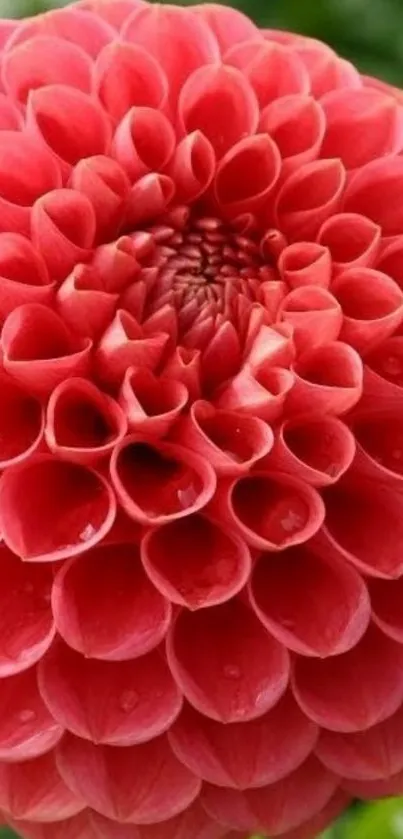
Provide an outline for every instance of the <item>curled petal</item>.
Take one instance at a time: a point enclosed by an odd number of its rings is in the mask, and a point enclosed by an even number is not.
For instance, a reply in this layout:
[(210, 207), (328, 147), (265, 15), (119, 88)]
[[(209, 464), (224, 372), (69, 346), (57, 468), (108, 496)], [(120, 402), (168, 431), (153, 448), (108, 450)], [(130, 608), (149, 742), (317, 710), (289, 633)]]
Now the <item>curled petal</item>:
[(269, 551), (278, 551), (305, 542), (313, 536), (322, 525), (325, 513), (324, 506), (320, 496), (313, 488), (293, 476), (282, 473), (262, 473), (238, 478), (231, 482), (224, 482), (220, 485), (211, 506), (212, 512), (222, 517), (240, 533), (248, 544), (257, 549)]
[(169, 337), (164, 333), (158, 333), (148, 336), (143, 334), (143, 330), (132, 316), (124, 310), (118, 310), (116, 316), (100, 340), (96, 353), (96, 361), (100, 375), (105, 381), (117, 384), (122, 381), (128, 368), (132, 366), (137, 367), (144, 367), (151, 370), (155, 369), (161, 359)]
[(260, 326), (252, 339), (250, 346), (248, 340), (247, 361), (247, 365), (254, 371), (262, 372), (269, 367), (287, 367), (294, 360), (295, 352), (293, 345), (293, 329), (286, 324), (281, 324), (277, 323), (273, 327), (264, 325)]
[(384, 241), (381, 246), (376, 262), (376, 268), (389, 276), (403, 289), (403, 241), (402, 236), (398, 235), (388, 240)]
[(346, 189), (343, 204), (343, 211), (367, 216), (382, 228), (384, 237), (401, 234), (403, 223), (403, 208), (401, 202), (401, 193), (403, 185), (403, 157), (389, 156), (372, 161), (357, 171), (351, 179)]
[(291, 241), (314, 238), (324, 221), (331, 215), (337, 211), (340, 205), (346, 181), (346, 172), (340, 160), (336, 159), (314, 161), (304, 165), (290, 175), (282, 186), (278, 195), (275, 207), (275, 216), (276, 224)]
[(226, 65), (212, 64), (195, 71), (188, 79), (182, 89), (179, 102), (179, 118), (186, 132), (200, 130), (210, 142), (219, 159), (240, 140), (254, 133), (257, 127), (259, 118), (259, 109), (256, 97), (248, 82), (239, 70)]
[(339, 732), (352, 732), (363, 731), (393, 715), (402, 703), (403, 693), (402, 647), (381, 633), (376, 627), (371, 624), (365, 635), (355, 647), (344, 654), (320, 660), (302, 657), (296, 659), (293, 674), (293, 686), (294, 694), (304, 713), (318, 724), (329, 730)]
[(106, 115), (93, 98), (77, 89), (60, 84), (52, 84), (37, 89), (30, 94), (27, 109), (27, 130), (42, 138), (48, 148), (54, 153), (60, 164), (64, 173), (69, 174), (71, 169), (80, 159), (104, 153), (108, 150), (111, 139), (111, 127)]
[[(333, 271), (336, 275), (347, 269), (359, 267), (371, 267), (374, 263), (379, 250), (382, 232), (380, 227), (365, 216), (353, 213), (340, 213), (334, 215), (323, 224), (318, 234), (318, 243), (327, 248), (331, 255)], [(385, 273), (389, 273), (386, 269)]]
[(372, 160), (380, 158), (385, 155), (397, 153), (403, 147), (403, 114), (397, 103), (391, 97), (370, 88), (362, 88), (355, 90), (344, 88), (329, 93), (320, 100), (326, 117), (326, 131), (321, 152), (324, 157), (340, 158), (347, 170), (363, 166)]
[(403, 496), (395, 491), (393, 479), (387, 483), (364, 480), (357, 471), (351, 480), (346, 478), (336, 485), (325, 490), (326, 520), (325, 534), (329, 543), (327, 547), (330, 553), (335, 551), (367, 575), (384, 578), (400, 577), (403, 572), (403, 561), (401, 547), (403, 536)]
[[(61, 186), (61, 173), (57, 162), (46, 148), (41, 147), (40, 142), (33, 137), (25, 133), (12, 131), (0, 131), (0, 232), (16, 232), (29, 236), (31, 209), (38, 198), (53, 189)], [(35, 166), (31, 165), (34, 159)]]
[(168, 736), (172, 747), (180, 760), (192, 771), (204, 780), (218, 786), (239, 789), (255, 788), (271, 784), (290, 774), (307, 758), (315, 745), (318, 734), (317, 727), (302, 714), (291, 694), (287, 693), (268, 713), (256, 720), (228, 725), (222, 724), (203, 716), (187, 705), (171, 729)]
[(403, 640), (403, 625), (401, 605), (401, 600), (403, 589), (403, 581), (401, 577), (400, 578), (391, 580), (373, 579), (369, 579), (369, 589), (374, 621), (386, 635), (401, 643)]
[(2, 372), (0, 378), (0, 470), (29, 458), (39, 447), (43, 439), (44, 425), (44, 413), (43, 408), (39, 401), (20, 387), (13, 379)]
[(3, 319), (21, 304), (32, 302), (49, 304), (53, 300), (54, 287), (49, 277), (45, 263), (40, 254), (33, 247), (27, 238), (17, 233), (0, 233), (0, 318)]
[(186, 446), (206, 458), (212, 465), (218, 474), (233, 475), (245, 473), (258, 461), (270, 452), (273, 444), (273, 434), (269, 426), (256, 417), (245, 414), (215, 408), (209, 402), (195, 401), (192, 406), (188, 415), (179, 424), (176, 434), (176, 439)]
[(403, 437), (401, 419), (401, 403), (396, 403), (394, 407), (369, 410), (361, 410), (353, 420), (353, 429), (355, 438), (357, 442), (357, 453), (354, 466), (358, 473), (378, 482), (387, 484), (390, 488), (394, 483), (399, 491), (403, 486)]
[(53, 752), (21, 763), (0, 764), (0, 805), (3, 811), (12, 818), (37, 822), (47, 822), (62, 821), (71, 817), (82, 811), (85, 805), (80, 795), (71, 791), (62, 779), (56, 767), (55, 757)]
[(252, 21), (244, 14), (240, 10), (213, 3), (205, 3), (192, 6), (192, 12), (196, 13), (203, 18), (213, 32), (223, 53), (232, 46), (237, 43), (260, 37), (260, 31)]
[(69, 273), (76, 263), (87, 260), (96, 235), (96, 218), (94, 209), (90, 200), (86, 196), (75, 190), (69, 189), (60, 189), (47, 192), (43, 197), (37, 200), (33, 208), (31, 226), (33, 243), (45, 260), (51, 279), (58, 281), (64, 279)]
[(104, 108), (116, 122), (120, 121), (132, 106), (147, 106), (158, 110), (164, 106), (168, 93), (168, 82), (162, 70), (155, 59), (142, 47), (131, 44), (114, 41), (105, 47), (98, 57), (94, 67), (95, 89), (99, 99)]
[(183, 519), (169, 523), (148, 532), (142, 541), (141, 552), (144, 566), (148, 575), (159, 591), (171, 601), (193, 610), (217, 605), (228, 600), (238, 593), (247, 582), (251, 569), (251, 555), (245, 543), (229, 531), (199, 514), (194, 514)]
[(297, 351), (306, 351), (311, 348), (315, 348), (331, 341), (335, 341), (339, 335), (342, 328), (343, 316), (340, 304), (336, 298), (327, 289), (313, 285), (304, 286), (292, 290), (285, 298), (279, 309), (278, 317), (293, 327), (294, 340)]
[(176, 197), (178, 201), (186, 202), (193, 201), (200, 197), (208, 188), (213, 179), (215, 171), (215, 154), (211, 144), (201, 131), (196, 130), (184, 137), (177, 146), (169, 170), (176, 189)]
[(175, 146), (175, 136), (173, 128), (166, 116), (158, 110), (147, 107), (133, 107), (125, 114), (114, 135), (112, 150), (115, 158), (126, 172), (132, 182), (149, 172), (158, 172), (166, 166), (172, 156)]
[(35, 667), (22, 673), (5, 678), (0, 679), (0, 706), (1, 712), (0, 735), (0, 756), (1, 762), (10, 763), (32, 759), (48, 752), (59, 742), (64, 732), (63, 728), (54, 718), (48, 710), (38, 690)]
[(216, 477), (211, 465), (200, 456), (178, 445), (162, 442), (149, 442), (138, 436), (133, 435), (126, 438), (114, 451), (111, 462), (111, 476), (113, 485), (121, 504), (129, 516), (143, 525), (156, 525), (182, 518), (203, 508), (210, 500), (216, 488)]
[(183, 383), (187, 388), (191, 400), (195, 399), (200, 395), (201, 383), (201, 355), (200, 350), (183, 347), (178, 346), (174, 351), (164, 366), (164, 377), (174, 381)]
[(393, 407), (397, 400), (399, 402), (403, 393), (403, 336), (392, 336), (384, 341), (381, 345), (367, 355), (365, 360), (366, 364), (364, 368), (364, 397), (370, 408), (377, 408), (381, 399), (385, 408), (389, 402)]
[(263, 367), (254, 373), (246, 367), (225, 386), (221, 390), (215, 402), (217, 407), (225, 411), (239, 412), (253, 415), (270, 423), (281, 415), (285, 401), (294, 385), (294, 374), (288, 370), (278, 367)]
[(127, 421), (117, 402), (111, 397), (101, 391), (87, 379), (70, 378), (60, 384), (52, 393), (47, 406), (45, 436), (49, 449), (61, 458), (84, 464), (90, 464), (111, 453), (115, 445), (123, 439), (127, 431)]
[(69, 179), (69, 186), (74, 190), (85, 195), (91, 202), (96, 218), (97, 242), (112, 239), (124, 217), (125, 203), (129, 193), (130, 185), (127, 175), (117, 162), (106, 156), (98, 155), (98, 156), (81, 159), (74, 168)]
[(346, 734), (336, 732), (322, 731), (316, 750), (316, 754), (324, 765), (343, 778), (364, 781), (370, 781), (380, 779), (387, 779), (403, 770), (403, 752), (402, 707), (393, 716), (365, 731)]
[(397, 284), (385, 274), (370, 268), (358, 267), (349, 269), (338, 276), (333, 283), (332, 290), (343, 310), (343, 323), (340, 338), (350, 344), (361, 353), (369, 351), (393, 334), (403, 320), (403, 293)]
[(69, 735), (57, 749), (57, 765), (63, 777), (73, 790), (80, 791), (89, 806), (109, 818), (123, 823), (150, 824), (164, 821), (185, 810), (196, 798), (200, 790), (200, 781), (194, 776), (175, 757), (165, 736), (157, 738), (148, 743), (122, 748), (107, 746), (98, 746)]
[(220, 61), (220, 51), (213, 32), (201, 16), (196, 16), (192, 11), (171, 5), (165, 6), (144, 4), (133, 12), (124, 25), (121, 32), (122, 39), (141, 46), (153, 57), (169, 79), (170, 97), (173, 106), (175, 104), (179, 93), (185, 81), (191, 73), (201, 66)]
[(305, 822), (323, 808), (334, 794), (337, 783), (336, 777), (322, 766), (313, 754), (297, 769), (285, 778), (260, 789), (243, 791), (226, 789), (205, 785), (202, 795), (203, 805), (211, 816), (234, 830), (259, 832), (274, 836), (281, 835)]
[(280, 275), (290, 288), (298, 288), (308, 286), (317, 286), (327, 289), (330, 283), (332, 267), (331, 253), (327, 247), (311, 242), (297, 242), (284, 248), (281, 253), (278, 264)]
[(75, 7), (69, 7), (65, 9), (55, 9), (48, 13), (29, 18), (21, 22), (7, 43), (7, 50), (38, 36), (55, 36), (66, 41), (70, 41), (78, 45), (93, 58), (97, 56), (101, 49), (115, 37), (115, 32), (101, 17)]
[(0, 679), (15, 675), (33, 666), (46, 652), (53, 640), (55, 633), (55, 629), (50, 602), (50, 595), (53, 578), (51, 566), (24, 564), (2, 543), (0, 547), (0, 639)]
[[(253, 606), (259, 617), (268, 629), (280, 642), (298, 654), (322, 658), (343, 653), (355, 646), (366, 630), (371, 616), (369, 596), (364, 582), (354, 569), (341, 560), (316, 553), (307, 545), (292, 548), (282, 553), (280, 558), (264, 554), (255, 565), (250, 585)], [(301, 591), (305, 588), (309, 593), (309, 598), (301, 598)]]
[(61, 382), (67, 377), (73, 375), (84, 375), (88, 371), (91, 343), (90, 339), (77, 339), (70, 334), (60, 317), (49, 307), (34, 303), (28, 303), (17, 308), (7, 318), (2, 329), (1, 340), (5, 369), (15, 380), (37, 395), (47, 395)]
[(233, 46), (225, 55), (224, 59), (226, 64), (235, 67), (241, 71), (250, 84), (256, 95), (261, 109), (273, 101), (291, 94), (305, 94), (309, 92), (309, 78), (304, 66), (298, 55), (287, 47), (263, 40), (259, 37), (252, 40), (246, 40)]
[(136, 182), (129, 195), (128, 202), (126, 209), (126, 221), (129, 226), (136, 226), (145, 222), (149, 222), (163, 213), (170, 203), (175, 193), (175, 185), (171, 177), (163, 174), (149, 173)]
[(111, 529), (116, 513), (116, 502), (112, 491), (104, 479), (94, 471), (80, 465), (56, 460), (49, 455), (36, 455), (27, 461), (9, 469), (3, 474), (0, 485), (0, 521), (4, 540), (9, 549), (27, 561), (51, 562), (82, 553), (102, 539)]
[(137, 433), (145, 433), (146, 439), (164, 437), (175, 423), (188, 402), (188, 392), (186, 386), (179, 381), (157, 377), (148, 369), (139, 367), (128, 369), (120, 392), (120, 404), (126, 417), (130, 430)]
[(228, 151), (219, 164), (215, 178), (215, 198), (224, 216), (236, 217), (245, 213), (254, 212), (265, 203), (272, 191), (278, 179), (281, 168), (281, 158), (277, 147), (267, 134), (258, 134), (251, 137), (241, 140)]
[(156, 651), (135, 660), (119, 662), (98, 661), (83, 657), (59, 640), (40, 663), (38, 674), (40, 692), (53, 718), (66, 729), (80, 737), (95, 743), (126, 747), (150, 740), (164, 732), (175, 720), (181, 710), (182, 697), (163, 658)]
[(78, 264), (60, 286), (56, 294), (57, 310), (65, 322), (75, 334), (93, 341), (99, 338), (114, 317), (118, 300), (118, 295), (109, 293), (98, 287), (101, 285), (98, 272), (92, 265)]
[(31, 90), (53, 84), (62, 84), (76, 88), (86, 93), (90, 93), (92, 82), (92, 71), (91, 62), (87, 54), (77, 46), (67, 40), (63, 40), (57, 37), (47, 36), (40, 36), (24, 42), (5, 53), (2, 66), (2, 78), (8, 92), (16, 99), (25, 104)]
[(289, 675), (289, 661), (287, 651), (266, 630), (250, 609), (241, 601), (234, 599), (222, 605), (192, 613), (186, 610), (180, 612), (172, 628), (167, 642), (168, 662), (175, 679), (188, 701), (206, 717), (226, 723), (240, 723), (260, 717), (275, 705), (286, 689)]
[(309, 76), (311, 93), (318, 99), (331, 91), (345, 88), (358, 89), (362, 86), (361, 78), (357, 69), (349, 62), (339, 58), (329, 46), (316, 39), (302, 37), (298, 44), (294, 42), (293, 46), (305, 66)]
[[(140, 269), (137, 259), (139, 254), (135, 239), (136, 234), (132, 236), (122, 235), (116, 240), (100, 246), (96, 249), (89, 267), (95, 272), (98, 287), (110, 294), (124, 292), (127, 286), (131, 288), (131, 284), (136, 279)], [(144, 233), (144, 238), (151, 237), (149, 233)]]
[(287, 420), (279, 427), (275, 440), (274, 447), (264, 462), (266, 467), (290, 473), (317, 488), (337, 482), (352, 464), (356, 450), (354, 436), (344, 423), (334, 417), (310, 414)]
[(307, 352), (300, 357), (294, 367), (295, 383), (288, 400), (289, 410), (303, 412), (312, 411), (338, 415), (344, 414), (354, 406), (359, 400), (362, 392), (363, 380), (363, 366), (359, 355), (353, 348), (343, 342), (332, 342), (326, 345)]
[(260, 117), (259, 130), (270, 135), (279, 149), (283, 162), (282, 175), (286, 176), (299, 167), (316, 159), (319, 154), (326, 126), (325, 117), (320, 105), (315, 99), (306, 95), (295, 93), (274, 100), (263, 109)]
[(71, 560), (62, 567), (55, 579), (52, 595), (52, 607), (58, 632), (72, 648), (90, 658), (108, 661), (124, 661), (142, 656), (157, 647), (166, 634), (171, 618), (171, 607), (150, 582), (143, 571), (136, 546), (132, 544), (111, 543), (97, 547), (78, 560)]

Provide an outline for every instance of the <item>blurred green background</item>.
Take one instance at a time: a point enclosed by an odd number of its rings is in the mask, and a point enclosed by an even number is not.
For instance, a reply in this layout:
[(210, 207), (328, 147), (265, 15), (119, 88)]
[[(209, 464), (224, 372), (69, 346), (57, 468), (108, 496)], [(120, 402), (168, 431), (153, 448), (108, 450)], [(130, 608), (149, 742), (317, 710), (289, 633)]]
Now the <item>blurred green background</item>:
[[(243, 10), (262, 25), (286, 28), (325, 40), (347, 58), (354, 61), (362, 71), (385, 79), (403, 88), (403, 0), (233, 0), (229, 4)], [(403, 799), (392, 800), (353, 807), (349, 813), (323, 835), (320, 839), (403, 839)], [(0, 17), (20, 17), (34, 14), (45, 9), (65, 5), (64, 0), (0, 0)], [(10, 839), (16, 835), (7, 830), (0, 830), (0, 839)]]

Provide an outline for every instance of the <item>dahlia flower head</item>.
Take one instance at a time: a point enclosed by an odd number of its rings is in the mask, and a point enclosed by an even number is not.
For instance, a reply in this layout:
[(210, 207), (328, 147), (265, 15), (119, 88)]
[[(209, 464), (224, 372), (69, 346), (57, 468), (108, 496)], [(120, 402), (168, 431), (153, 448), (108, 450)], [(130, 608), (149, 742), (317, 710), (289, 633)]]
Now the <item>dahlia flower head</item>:
[(403, 100), (400, 91), (365, 76), (319, 41), (278, 31), (262, 31), (240, 12), (211, 3), (184, 9), (132, 0), (89, 0), (21, 22), (1, 21), (0, 164), (0, 532), (0, 811), (20, 836), (30, 839), (242, 839), (252, 833), (287, 839), (311, 839), (354, 799), (403, 792)]

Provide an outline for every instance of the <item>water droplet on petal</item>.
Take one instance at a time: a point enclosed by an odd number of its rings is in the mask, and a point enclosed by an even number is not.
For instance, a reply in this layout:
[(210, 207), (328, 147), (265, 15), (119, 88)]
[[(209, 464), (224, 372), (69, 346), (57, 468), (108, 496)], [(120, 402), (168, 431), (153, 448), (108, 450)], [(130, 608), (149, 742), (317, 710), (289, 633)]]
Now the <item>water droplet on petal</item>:
[(34, 710), (32, 709), (24, 709), (19, 712), (18, 717), (19, 721), (22, 723), (26, 723), (33, 722), (36, 718), (36, 714)]
[(137, 692), (133, 690), (127, 690), (122, 693), (119, 701), (119, 705), (120, 709), (126, 713), (128, 713), (134, 710), (138, 704), (140, 698)]
[(281, 525), (284, 531), (288, 533), (291, 533), (299, 530), (304, 523), (303, 519), (301, 515), (290, 509), (286, 516), (281, 519)]
[(229, 664), (224, 666), (223, 671), (225, 678), (237, 680), (241, 678), (242, 673), (240, 667), (234, 664)]
[(93, 525), (89, 523), (89, 525), (88, 523), (82, 532), (81, 532), (79, 537), (81, 541), (86, 542), (90, 540), (95, 536), (96, 530)]

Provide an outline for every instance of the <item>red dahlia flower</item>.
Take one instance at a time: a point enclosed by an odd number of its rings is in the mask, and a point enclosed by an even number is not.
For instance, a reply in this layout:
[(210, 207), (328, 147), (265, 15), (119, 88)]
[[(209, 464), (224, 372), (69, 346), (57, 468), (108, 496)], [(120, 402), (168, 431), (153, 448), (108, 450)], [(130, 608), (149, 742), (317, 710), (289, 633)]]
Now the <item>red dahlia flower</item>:
[(403, 791), (403, 119), (402, 94), (360, 74), (325, 45), (308, 38), (259, 29), (239, 12), (210, 3), (185, 9), (130, 0), (88, 0), (17, 24), (2, 21), (0, 117), (0, 469), (0, 810), (21, 836), (33, 839), (233, 839), (255, 832), (292, 839), (309, 838), (339, 814), (352, 796), (379, 796)]

